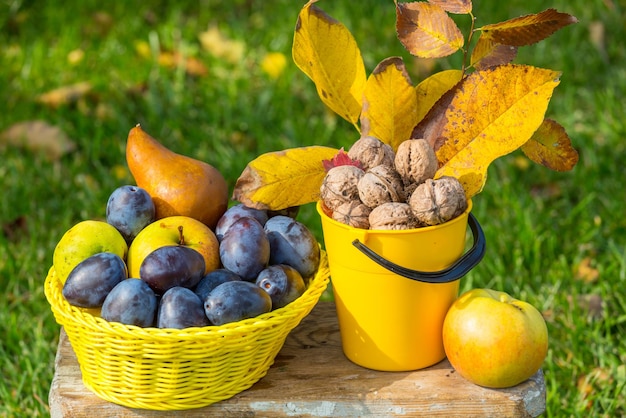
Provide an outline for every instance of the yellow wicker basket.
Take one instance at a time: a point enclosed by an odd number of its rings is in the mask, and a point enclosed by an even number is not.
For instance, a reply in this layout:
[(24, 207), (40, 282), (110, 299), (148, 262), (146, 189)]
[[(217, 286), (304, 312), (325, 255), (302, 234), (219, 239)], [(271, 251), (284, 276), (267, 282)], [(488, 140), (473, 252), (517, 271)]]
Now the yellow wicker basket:
[(202, 407), (231, 397), (249, 388), (266, 374), (288, 335), (313, 308), (328, 285), (329, 272), (326, 254), (323, 250), (319, 268), (304, 294), (295, 301), (284, 307), (257, 317), (219, 326), (197, 327), (180, 330), (136, 327), (110, 322), (68, 304), (62, 295), (62, 286), (51, 267), (45, 282), (45, 293), (57, 322), (64, 327), (78, 360), (85, 386), (105, 400), (129, 407), (156, 410), (178, 410)]

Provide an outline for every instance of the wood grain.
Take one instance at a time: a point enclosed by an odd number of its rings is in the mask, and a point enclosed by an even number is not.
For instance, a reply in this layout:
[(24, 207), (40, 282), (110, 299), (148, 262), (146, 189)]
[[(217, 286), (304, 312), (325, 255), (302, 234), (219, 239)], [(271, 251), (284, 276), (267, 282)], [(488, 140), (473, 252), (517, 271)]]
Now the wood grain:
[(479, 387), (465, 380), (454, 371), (447, 360), (425, 369), (412, 372), (381, 372), (365, 369), (350, 362), (343, 356), (334, 304), (321, 301), (303, 322), (292, 331), (267, 375), (251, 388), (228, 400), (202, 408), (184, 411), (163, 412), (128, 408), (104, 401), (84, 387), (76, 358), (66, 335), (62, 329), (55, 364), (56, 368), (49, 395), (51, 418), (68, 417), (222, 417), (290, 417), (299, 416), (320, 417), (385, 416), (512, 417), (538, 416), (545, 411), (545, 383), (541, 370), (527, 381), (513, 388), (496, 390)]

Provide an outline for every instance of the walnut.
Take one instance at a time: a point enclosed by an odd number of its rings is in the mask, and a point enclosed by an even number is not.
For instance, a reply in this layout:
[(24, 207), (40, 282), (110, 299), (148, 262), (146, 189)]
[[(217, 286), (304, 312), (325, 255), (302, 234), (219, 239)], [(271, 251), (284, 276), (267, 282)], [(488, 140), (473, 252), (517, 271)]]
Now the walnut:
[(400, 177), (393, 167), (385, 165), (380, 165), (372, 168), (364, 174), (358, 183), (358, 194), (361, 201), (370, 208), (374, 208), (383, 203), (390, 202), (405, 202), (404, 186)]
[(357, 185), (361, 177), (365, 174), (363, 170), (353, 165), (340, 165), (332, 168), (327, 172), (320, 190), (320, 197), (326, 206), (333, 211), (342, 204), (350, 201), (359, 199), (359, 195)]
[(373, 209), (369, 216), (370, 229), (383, 230), (400, 230), (411, 229), (419, 227), (419, 224), (414, 217), (410, 207), (407, 203), (389, 202), (390, 203), (385, 203)]
[(435, 152), (428, 142), (424, 139), (409, 139), (401, 143), (398, 148), (395, 157), (395, 168), (402, 178), (406, 186), (412, 183), (419, 184), (423, 183), (427, 179), (432, 179), (438, 168), (438, 161)]
[(410, 206), (414, 215), (422, 224), (429, 225), (437, 225), (448, 221), (462, 214), (467, 208), (467, 199), (462, 185), (455, 177), (445, 176), (435, 180), (428, 179), (417, 187), (409, 200)]
[(395, 154), (392, 147), (376, 138), (371, 136), (364, 136), (355, 142), (348, 151), (348, 156), (353, 159), (361, 162), (362, 168), (366, 171), (378, 165), (386, 165), (393, 166), (394, 162)]
[(371, 209), (356, 199), (338, 206), (333, 213), (332, 218), (337, 221), (356, 228), (369, 229), (370, 226), (369, 221), (369, 216)]

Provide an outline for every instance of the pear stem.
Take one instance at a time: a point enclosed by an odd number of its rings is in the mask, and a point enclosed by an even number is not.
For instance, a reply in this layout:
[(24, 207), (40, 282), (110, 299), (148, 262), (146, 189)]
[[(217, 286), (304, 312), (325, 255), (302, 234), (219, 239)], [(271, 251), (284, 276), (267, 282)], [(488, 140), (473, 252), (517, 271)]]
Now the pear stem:
[(179, 236), (179, 245), (186, 245), (183, 233), (183, 226), (181, 225), (178, 226)]

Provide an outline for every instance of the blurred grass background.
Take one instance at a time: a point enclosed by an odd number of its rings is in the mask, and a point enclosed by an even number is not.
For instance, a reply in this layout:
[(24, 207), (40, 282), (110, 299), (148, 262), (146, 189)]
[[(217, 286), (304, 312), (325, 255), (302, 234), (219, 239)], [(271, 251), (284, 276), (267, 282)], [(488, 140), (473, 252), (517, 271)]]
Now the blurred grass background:
[[(172, 150), (206, 161), (220, 169), (232, 186), (247, 162), (264, 152), (314, 144), (348, 147), (358, 137), (352, 126), (325, 110), (311, 82), (292, 64), (291, 45), (296, 17), (304, 2), (273, 0), (111, 2), (85, 1), (57, 2), (2, 0), (0, 4), (0, 173), (2, 196), (0, 203), (0, 371), (0, 417), (48, 416), (47, 398), (59, 330), (43, 294), (43, 284), (57, 239), (78, 220), (104, 218), (107, 198), (117, 186), (133, 183), (124, 160), (126, 134), (137, 123)], [(486, 232), (488, 247), (484, 261), (462, 280), (462, 288), (485, 287), (506, 291), (537, 306), (547, 318), (550, 335), (550, 350), (544, 366), (547, 388), (547, 416), (626, 416), (626, 248), (624, 173), (626, 68), (626, 3), (622, 0), (555, 0), (549, 3), (536, 0), (476, 0), (473, 7), (478, 26), (554, 7), (579, 18), (579, 23), (565, 28), (539, 44), (522, 48), (516, 62), (564, 71), (546, 114), (564, 125), (581, 157), (573, 172), (557, 173), (531, 163), (518, 151), (492, 164), (485, 190), (474, 199), (474, 211)], [(369, 73), (381, 59), (394, 55), (404, 57), (415, 84), (434, 71), (460, 67), (460, 55), (434, 62), (413, 59), (402, 48), (395, 35), (395, 12), (392, 1), (320, 1), (318, 5), (349, 28), (360, 46)], [(322, 239), (320, 226), (313, 207), (303, 207), (300, 217)], [(16, 145), (10, 137), (18, 130), (31, 139)], [(456, 17), (460, 25), (469, 26), (467, 18)]]

